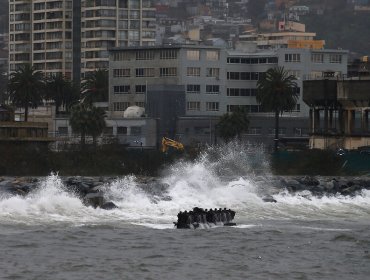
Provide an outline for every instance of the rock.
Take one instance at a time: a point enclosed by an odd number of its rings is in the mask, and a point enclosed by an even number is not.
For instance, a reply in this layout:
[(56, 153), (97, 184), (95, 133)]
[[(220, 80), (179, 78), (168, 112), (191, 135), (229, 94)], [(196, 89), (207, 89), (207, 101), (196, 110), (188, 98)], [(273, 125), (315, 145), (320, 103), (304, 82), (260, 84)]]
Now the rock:
[(352, 185), (348, 187), (341, 190), (341, 194), (344, 195), (354, 195), (355, 193), (356, 192), (361, 190), (363, 188), (359, 185)]
[(103, 185), (100, 185), (89, 189), (88, 192), (89, 193), (97, 193), (101, 192), (101, 186)]
[(305, 176), (305, 177), (298, 179), (298, 182), (301, 184), (308, 186), (316, 186), (320, 184), (319, 180), (318, 180), (314, 177), (309, 176)]
[(104, 197), (102, 193), (90, 193), (84, 196), (83, 200), (85, 204), (85, 205), (95, 207), (93, 208), (101, 207), (104, 203)]
[(111, 210), (119, 207), (117, 206), (112, 202), (107, 202), (100, 206), (101, 209), (107, 210)]
[(326, 183), (325, 188), (326, 191), (332, 192), (338, 189), (339, 184), (338, 183), (335, 179), (332, 180)]
[(327, 190), (327, 187), (323, 185), (320, 184), (320, 185), (313, 186), (310, 190), (313, 194), (322, 196)]
[(265, 202), (276, 203), (277, 202), (273, 197), (269, 195), (270, 196), (266, 196), (261, 199)]
[(296, 180), (287, 180), (286, 183), (286, 187), (293, 190), (294, 191), (298, 191), (305, 190), (308, 188), (304, 185), (302, 185)]

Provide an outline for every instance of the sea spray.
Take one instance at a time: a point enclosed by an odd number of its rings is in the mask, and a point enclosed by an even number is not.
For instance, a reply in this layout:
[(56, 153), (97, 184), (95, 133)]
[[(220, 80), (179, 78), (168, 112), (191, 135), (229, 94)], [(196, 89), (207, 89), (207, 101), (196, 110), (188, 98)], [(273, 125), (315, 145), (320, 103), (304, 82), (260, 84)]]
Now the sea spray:
[[(123, 226), (127, 224), (143, 225), (155, 228), (173, 228), (172, 222), (176, 220), (178, 211), (189, 210), (194, 207), (213, 208), (226, 207), (236, 211), (236, 222), (241, 225), (250, 224), (257, 220), (304, 220), (308, 221), (318, 219), (353, 219), (368, 218), (370, 214), (370, 192), (365, 190), (353, 196), (329, 195), (314, 196), (310, 191), (291, 193), (284, 189), (276, 186), (278, 180), (269, 173), (268, 158), (261, 148), (235, 143), (224, 146), (211, 147), (206, 151), (195, 161), (181, 161), (168, 168), (161, 177), (145, 182), (133, 176), (128, 176), (116, 179), (99, 187), (106, 199), (115, 203), (120, 208), (108, 211), (85, 206), (78, 195), (68, 191), (66, 184), (58, 175), (53, 174), (41, 180), (37, 189), (25, 196), (7, 196), (0, 198), (0, 224), (22, 223), (34, 225), (55, 223), (60, 224), (67, 223), (73, 225), (106, 225)], [(262, 199), (265, 194), (274, 196), (278, 203), (266, 203)]]

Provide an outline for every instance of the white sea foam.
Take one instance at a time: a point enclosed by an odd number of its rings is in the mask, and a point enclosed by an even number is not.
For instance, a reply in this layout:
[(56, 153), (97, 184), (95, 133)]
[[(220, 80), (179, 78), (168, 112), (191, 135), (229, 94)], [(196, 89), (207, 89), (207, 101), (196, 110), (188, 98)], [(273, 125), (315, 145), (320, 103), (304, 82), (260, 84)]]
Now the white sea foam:
[[(254, 155), (253, 167), (247, 166), (249, 153), (239, 146), (233, 149), (229, 147), (224, 152), (210, 151), (202, 156), (196, 163), (184, 162), (176, 164), (169, 169), (166, 175), (159, 179), (159, 183), (169, 185), (159, 193), (139, 184), (134, 176), (123, 177), (103, 187), (107, 200), (114, 202), (119, 208), (111, 211), (107, 211), (84, 206), (80, 199), (70, 193), (66, 192), (61, 179), (56, 175), (50, 175), (43, 181), (37, 191), (31, 193), (25, 197), (17, 196), (0, 198), (0, 223), (15, 223), (36, 224), (59, 223), (64, 222), (76, 225), (87, 224), (129, 223), (138, 224), (155, 228), (171, 228), (172, 222), (176, 220), (177, 213), (182, 210), (188, 210), (194, 207), (213, 208), (226, 207), (237, 211), (236, 222), (248, 225), (250, 220), (267, 219), (297, 219), (301, 220), (342, 218), (347, 219), (370, 218), (370, 191), (365, 191), (353, 197), (333, 196), (314, 197), (308, 191), (294, 194), (283, 191), (273, 196), (278, 203), (265, 203), (262, 199), (261, 189), (254, 179), (254, 168), (258, 169), (259, 177), (264, 167), (268, 175), (266, 159), (263, 153)], [(257, 157), (261, 159), (261, 163), (256, 162)]]

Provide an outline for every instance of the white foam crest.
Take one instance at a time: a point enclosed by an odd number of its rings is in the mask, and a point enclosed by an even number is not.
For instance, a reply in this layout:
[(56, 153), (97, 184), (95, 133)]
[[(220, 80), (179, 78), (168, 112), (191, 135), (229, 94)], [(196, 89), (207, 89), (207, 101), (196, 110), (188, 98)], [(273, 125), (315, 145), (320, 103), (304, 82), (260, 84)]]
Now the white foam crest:
[(151, 196), (142, 189), (138, 187), (135, 176), (129, 176), (117, 180), (110, 184), (104, 187), (104, 191), (106, 199), (111, 201), (115, 203), (119, 208), (118, 210), (121, 218), (131, 222), (136, 221), (134, 222), (154, 221), (158, 222), (164, 219), (160, 217), (163, 215), (163, 210), (158, 208), (158, 207), (155, 203), (155, 198)]
[(366, 217), (370, 217), (370, 191), (364, 189), (362, 192), (354, 196), (344, 196), (339, 194), (335, 195), (327, 195), (320, 197), (314, 196), (308, 191), (304, 191), (292, 194), (286, 191), (284, 191), (274, 196), (277, 201), (275, 209), (275, 214), (284, 217), (291, 218), (314, 219), (327, 218)]
[(95, 210), (84, 206), (80, 199), (76, 197), (72, 194), (64, 191), (63, 184), (60, 178), (56, 175), (53, 174), (45, 178), (45, 180), (41, 182), (39, 187), (36, 191), (32, 192), (26, 196), (16, 196), (0, 199), (0, 216), (1, 222), (5, 222), (31, 224), (39, 224), (57, 222), (81, 223), (90, 222), (96, 219), (93, 214)]

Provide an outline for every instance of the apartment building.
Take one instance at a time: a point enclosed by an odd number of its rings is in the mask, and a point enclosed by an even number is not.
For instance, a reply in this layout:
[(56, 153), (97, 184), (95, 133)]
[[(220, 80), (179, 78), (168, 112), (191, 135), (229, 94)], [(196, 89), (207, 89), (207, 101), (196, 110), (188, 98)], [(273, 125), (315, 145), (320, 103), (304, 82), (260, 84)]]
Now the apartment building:
[(108, 49), (113, 47), (150, 46), (155, 44), (155, 10), (153, 0), (82, 0), (82, 6), (82, 72), (87, 72), (102, 68), (108, 69), (109, 58)]
[(277, 32), (254, 34), (245, 34), (239, 36), (239, 40), (243, 42), (251, 42), (257, 44), (258, 49), (267, 49), (290, 48), (298, 48), (305, 49), (303, 48), (314, 49), (323, 49), (325, 44), (325, 40), (315, 40), (316, 33), (310, 32), (288, 31), (283, 31), (281, 32)]
[[(115, 48), (110, 51), (110, 87), (109, 91), (110, 117), (115, 118), (123, 118), (123, 112), (127, 107), (135, 105), (143, 107), (152, 108), (153, 104), (146, 105), (146, 101), (155, 102), (153, 95), (158, 92), (158, 86), (168, 91), (178, 94), (180, 86), (185, 97), (181, 112), (175, 116), (178, 120), (176, 134), (181, 134), (184, 140), (186, 134), (190, 135), (184, 143), (196, 134), (203, 134), (204, 141), (211, 139), (208, 135), (213, 131), (218, 118), (225, 113), (234, 111), (238, 107), (244, 107), (250, 112), (251, 122), (251, 135), (261, 138), (268, 136), (273, 137), (273, 114), (263, 111), (256, 101), (257, 82), (270, 67), (282, 66), (297, 78), (299, 99), (295, 110), (285, 113), (287, 128), (282, 127), (282, 131), (288, 135), (304, 134), (303, 130), (308, 132), (308, 122), (309, 108), (302, 100), (302, 80), (309, 78), (322, 76), (325, 72), (329, 71), (338, 76), (346, 74), (348, 52), (343, 50), (289, 49), (282, 49), (250, 52), (250, 48), (244, 48), (242, 44), (236, 50), (210, 46), (161, 46), (134, 48)], [(158, 105), (164, 97), (158, 95)], [(181, 98), (174, 103), (181, 103)], [(148, 110), (149, 117), (152, 110)]]
[(67, 77), (79, 80), (80, 72), (86, 72), (101, 68), (108, 68), (108, 48), (116, 46), (124, 46), (155, 45), (155, 11), (151, 0), (14, 0), (9, 0), (10, 15), (9, 30), (9, 71), (16, 71), (22, 64), (31, 63), (36, 69), (44, 72), (48, 75), (62, 74)]
[(21, 65), (29, 63), (33, 65), (36, 69), (44, 72), (48, 75), (62, 74), (68, 77), (72, 77), (72, 65), (73, 41), (72, 37), (73, 5), (72, 0), (9, 0), (9, 11), (10, 15), (9, 22), (9, 71), (16, 71)]

